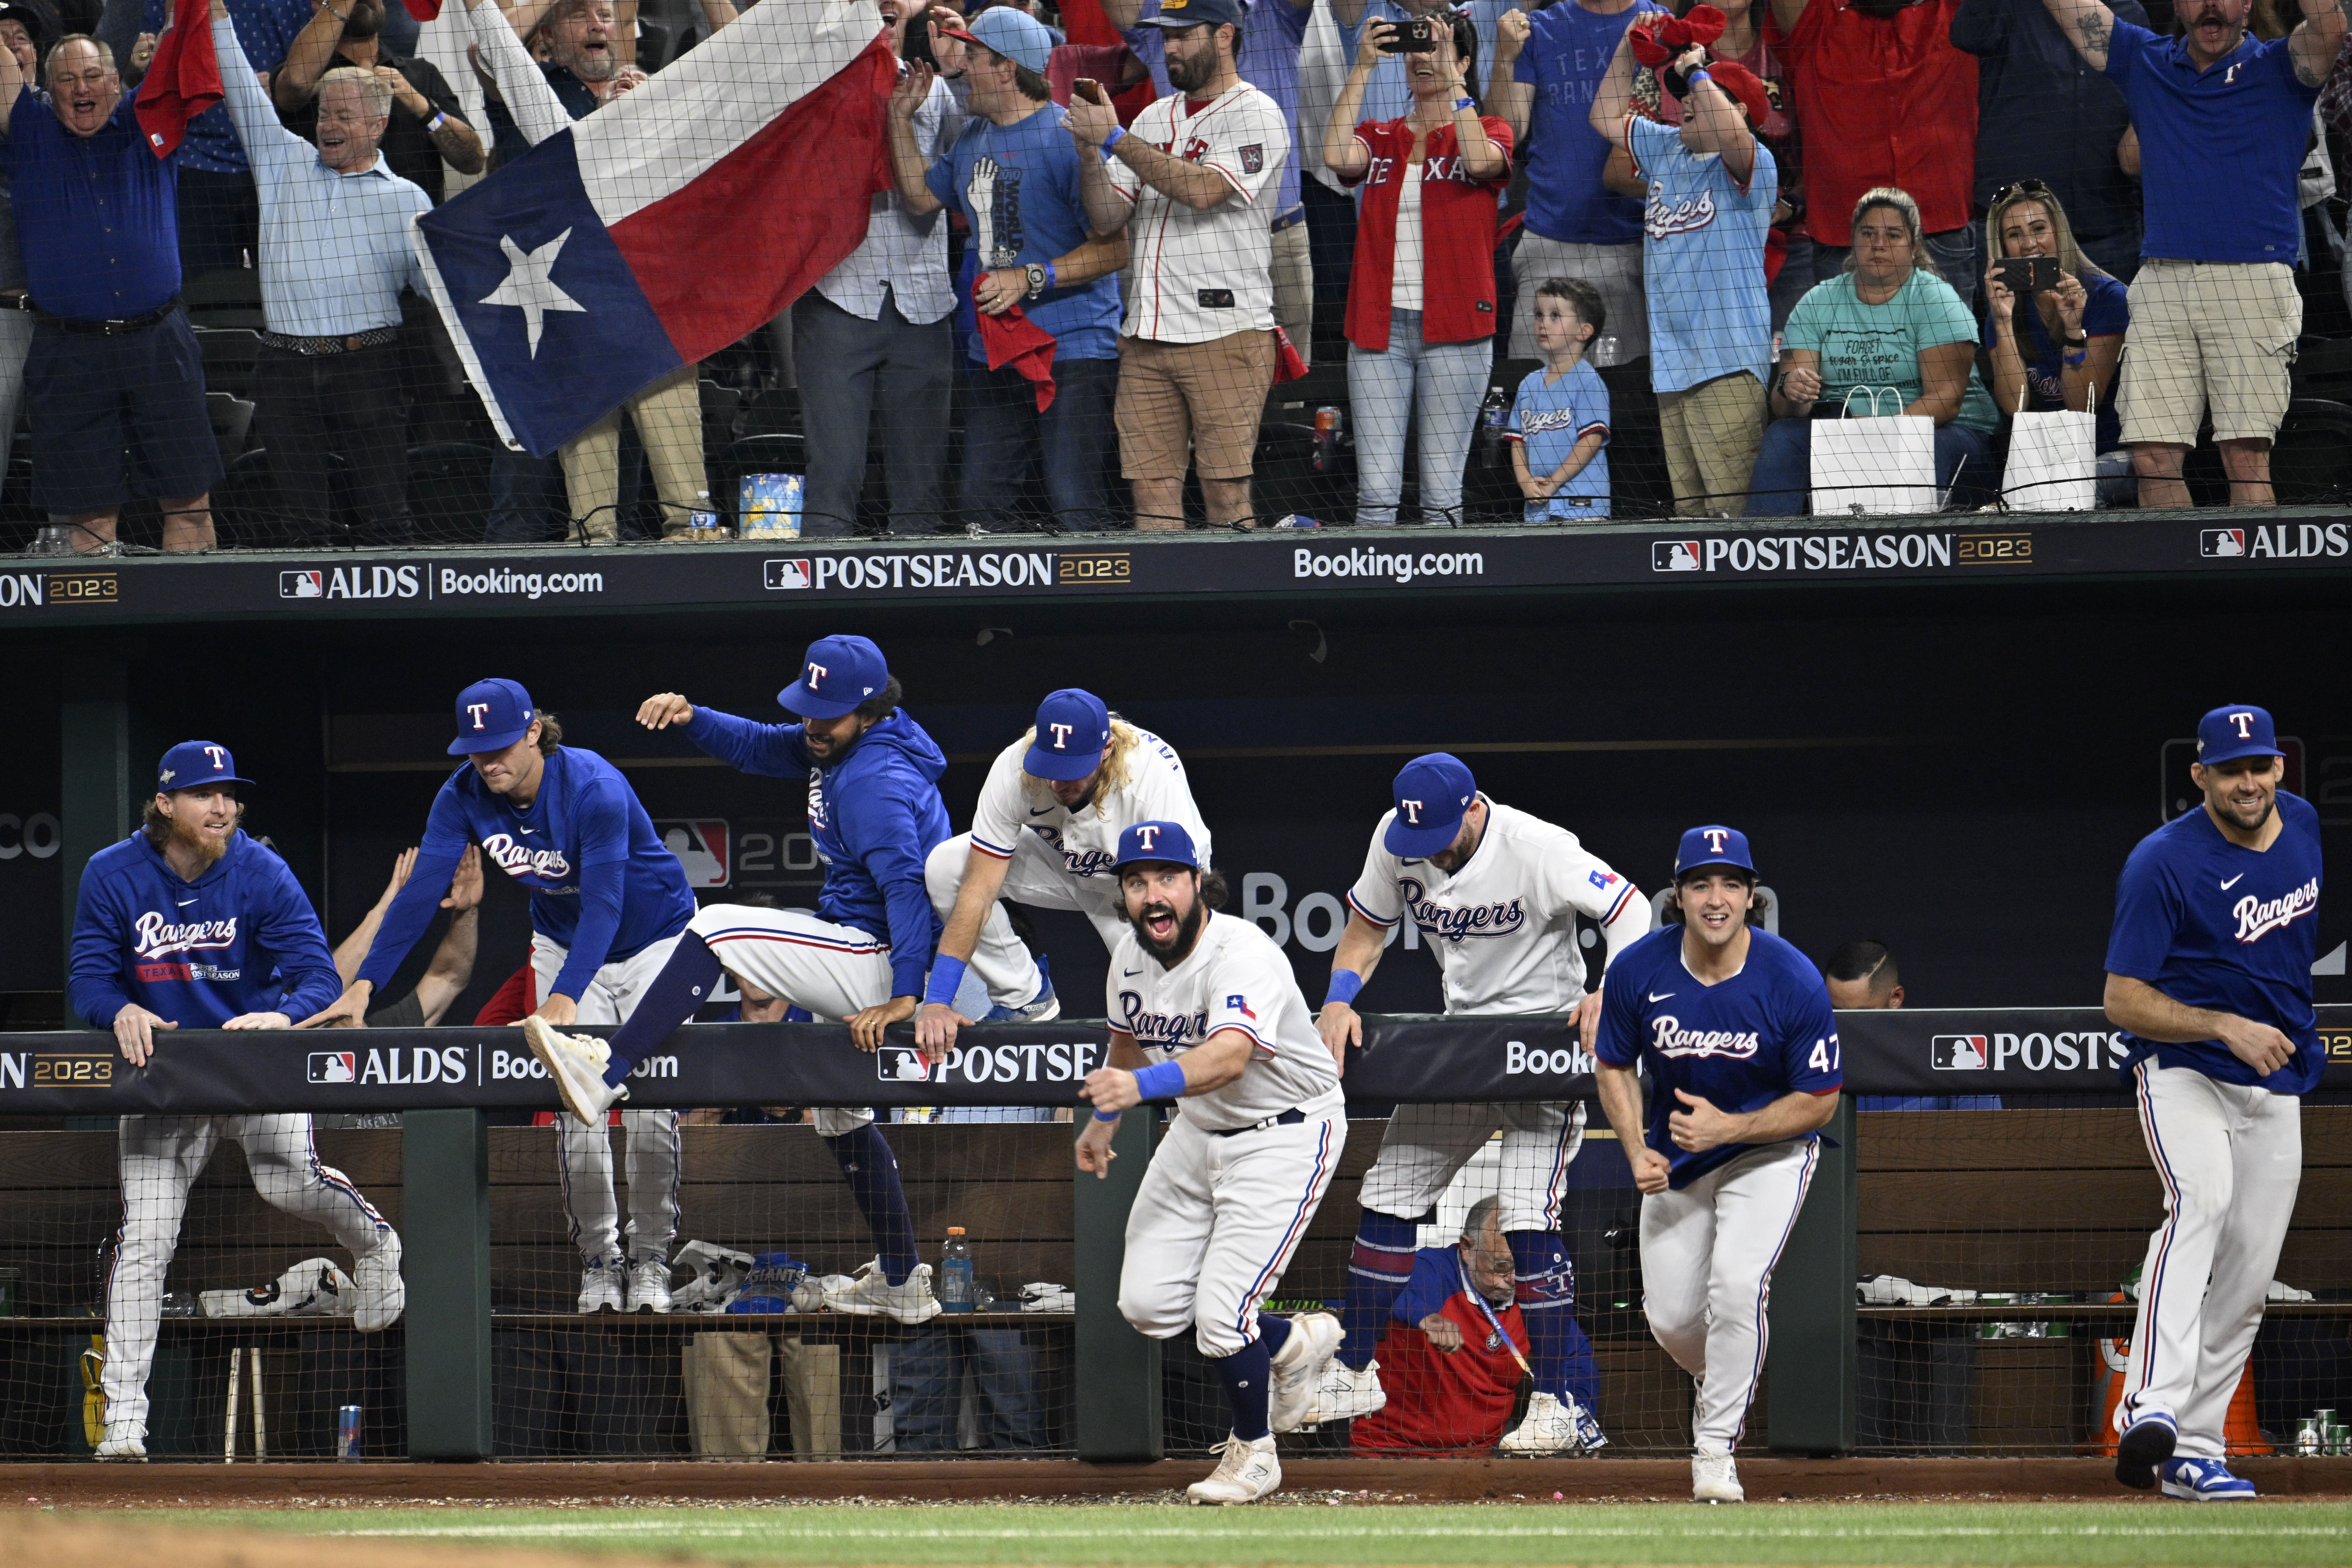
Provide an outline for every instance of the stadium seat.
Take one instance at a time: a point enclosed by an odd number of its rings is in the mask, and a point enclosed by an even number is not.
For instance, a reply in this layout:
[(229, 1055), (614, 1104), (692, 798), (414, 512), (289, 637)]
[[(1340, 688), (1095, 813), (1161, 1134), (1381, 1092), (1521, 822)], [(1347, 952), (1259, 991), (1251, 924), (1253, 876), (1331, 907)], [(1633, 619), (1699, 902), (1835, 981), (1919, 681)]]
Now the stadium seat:
[(409, 449), (408, 500), (412, 522), (419, 539), (426, 542), (476, 542), (481, 538), (490, 501), (489, 474), (494, 454), (489, 448), (473, 444), (443, 442), (417, 446)]
[[(743, 405), (739, 434), (746, 437), (784, 434), (800, 435), (803, 431), (800, 392), (795, 388), (779, 387), (758, 393)], [(709, 405), (706, 395), (706, 414)]]
[(698, 380), (704, 448), (706, 452), (721, 450), (742, 432), (743, 399), (737, 390), (708, 378)]
[(641, 18), (635, 22), (636, 43), (635, 61), (637, 68), (649, 73), (658, 70), (670, 60), (671, 37), (667, 27)]
[(266, 325), (258, 272), (234, 268), (209, 269), (185, 280), (181, 295), (193, 326), (258, 331)]
[(256, 406), (254, 403), (226, 392), (215, 391), (206, 394), (207, 412), (225, 468), (245, 451)]
[(209, 328), (198, 326), (194, 330), (204, 363), (208, 392), (225, 392), (241, 398), (251, 396), (260, 342), (257, 330), (242, 328)]

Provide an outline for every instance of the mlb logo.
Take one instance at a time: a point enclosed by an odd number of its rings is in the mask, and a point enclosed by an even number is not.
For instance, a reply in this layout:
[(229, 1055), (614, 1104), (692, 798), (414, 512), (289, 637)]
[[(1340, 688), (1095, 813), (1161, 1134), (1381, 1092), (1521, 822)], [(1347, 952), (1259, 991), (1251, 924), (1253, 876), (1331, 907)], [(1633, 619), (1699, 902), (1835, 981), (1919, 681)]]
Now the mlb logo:
[(885, 1045), (876, 1052), (877, 1078), (885, 1082), (921, 1082), (930, 1080), (932, 1065), (919, 1048)]
[(813, 577), (812, 563), (807, 559), (768, 560), (764, 564), (765, 587), (770, 590), (803, 590), (810, 588)]
[(1697, 572), (1701, 570), (1700, 545), (1697, 540), (1654, 541), (1653, 549), (1653, 570), (1656, 572)]
[(656, 833), (678, 860), (690, 888), (717, 889), (730, 885), (730, 824), (724, 819), (656, 819), (654, 826)]
[(356, 1052), (313, 1052), (309, 1055), (308, 1081), (316, 1084), (341, 1084), (356, 1082)]
[(2211, 528), (2202, 530), (2200, 535), (2200, 555), (2205, 558), (2231, 558), (2242, 557), (2246, 554), (2245, 531), (2242, 528)]
[(324, 597), (324, 573), (319, 570), (280, 572), (280, 597), (293, 599), (313, 599)]
[(1931, 1067), (1937, 1070), (1983, 1070), (1988, 1065), (1988, 1037), (1980, 1035), (1945, 1035), (1933, 1037), (1931, 1042)]

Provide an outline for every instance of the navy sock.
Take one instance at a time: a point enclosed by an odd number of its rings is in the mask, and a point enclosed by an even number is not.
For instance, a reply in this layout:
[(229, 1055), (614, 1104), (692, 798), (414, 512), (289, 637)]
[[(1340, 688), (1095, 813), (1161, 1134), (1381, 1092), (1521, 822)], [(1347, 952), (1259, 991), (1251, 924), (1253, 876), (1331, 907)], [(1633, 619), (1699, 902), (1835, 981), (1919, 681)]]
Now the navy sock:
[(1270, 1352), (1263, 1338), (1240, 1352), (1213, 1363), (1224, 1385), (1233, 1415), (1232, 1430), (1234, 1436), (1246, 1441), (1265, 1437), (1270, 1432), (1269, 1418)]
[(1597, 1376), (1590, 1346), (1574, 1319), (1574, 1271), (1559, 1236), (1552, 1232), (1514, 1231), (1506, 1235), (1515, 1260), (1515, 1295), (1528, 1333), (1530, 1367), (1536, 1390), (1559, 1395), (1571, 1394), (1587, 1409), (1597, 1394)]
[(1337, 1359), (1359, 1372), (1372, 1359), (1395, 1300), (1411, 1276), (1416, 1250), (1418, 1227), (1413, 1222), (1366, 1208), (1362, 1212), (1349, 1262), (1343, 1322), (1345, 1336)]
[(699, 935), (690, 931), (681, 933), (668, 961), (639, 996), (630, 1018), (609, 1039), (610, 1059), (604, 1076), (607, 1085), (619, 1086), (639, 1060), (661, 1044), (707, 1001), (723, 972), (719, 963)]
[(1292, 1332), (1292, 1326), (1287, 1319), (1261, 1311), (1256, 1318), (1261, 1339), (1269, 1357), (1278, 1354)]
[(870, 1123), (849, 1133), (824, 1138), (841, 1169), (875, 1241), (886, 1280), (894, 1286), (904, 1282), (918, 1264), (911, 1218), (893, 1153), (877, 1128)]

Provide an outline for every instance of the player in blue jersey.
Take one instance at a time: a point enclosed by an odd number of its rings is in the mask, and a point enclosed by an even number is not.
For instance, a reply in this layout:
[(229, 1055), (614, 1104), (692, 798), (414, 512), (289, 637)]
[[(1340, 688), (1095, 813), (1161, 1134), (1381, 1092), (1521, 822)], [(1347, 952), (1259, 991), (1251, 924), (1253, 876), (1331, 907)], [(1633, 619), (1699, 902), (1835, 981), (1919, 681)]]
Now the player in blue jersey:
[(2106, 964), (2105, 1011), (2126, 1038), (2143, 1131), (2166, 1193), (2167, 1218), (2150, 1241), (2119, 1405), (2116, 1479), (2139, 1490), (2160, 1483), (2166, 1497), (2223, 1501), (2254, 1496), (2252, 1484), (2231, 1474), (2224, 1462), (2224, 1419), (2262, 1321), (2266, 1293), (2296, 1199), (2301, 1168), (2300, 1096), (2318, 1087), (2324, 1066), (2311, 984), (2323, 868), (2317, 815), (2311, 803), (2281, 789), (2284, 767), (2267, 710), (2236, 704), (2203, 715), (2192, 772), (2202, 803), (2139, 842), (2122, 870)]
[[(1794, 947), (1759, 928), (1762, 912), (1746, 837), (1730, 827), (1708, 825), (1685, 833), (1678, 849), (1667, 924), (1634, 943), (1607, 968), (1596, 1053), (1599, 1095), (1643, 1196), (1640, 1237), (1645, 1311), (1657, 1342), (1699, 1383), (1694, 1415), (1693, 1499), (1705, 1502), (1744, 1501), (1732, 1453), (1766, 1355), (1769, 1280), (1801, 1210), (1819, 1154), (1818, 1130), (1833, 1117), (1842, 1083), (1839, 1039), (1820, 973)], [(1646, 1068), (1654, 1093), (1644, 1119), (1640, 1074)]]
[[(152, 1058), (158, 1031), (178, 1028), (279, 1029), (330, 1005), (339, 986), (334, 963), (315, 912), (283, 859), (242, 831), (241, 779), (229, 751), (217, 743), (190, 740), (164, 753), (141, 831), (92, 857), (81, 875), (72, 945), (69, 998), (76, 1012), (92, 1026), (112, 1028), (123, 1057), (136, 1068)], [(404, 1304), (399, 1237), (346, 1177), (318, 1160), (310, 1115), (127, 1116), (121, 1118), (119, 1163), (126, 1208), (108, 1286), (103, 1388), (107, 1418), (98, 1458), (143, 1461), (148, 1402), (145, 1386), (154, 1351), (164, 1283), (191, 1186), (222, 1138), (240, 1142), (258, 1193), (278, 1209), (328, 1227), (354, 1256), (355, 1328), (375, 1332), (397, 1319)]]
[[(595, 752), (562, 744), (561, 727), (518, 682), (492, 678), (465, 688), (456, 703), (457, 737), (447, 751), (467, 762), (445, 782), (434, 801), (412, 876), (390, 907), (355, 982), (314, 1025), (363, 1013), (369, 996), (390, 981), (431, 921), (468, 841), (530, 891), (536, 1016), (553, 1026), (623, 1023), (697, 910), (682, 868), (619, 771)], [(583, 1265), (580, 1311), (668, 1311), (668, 1254), (677, 1228), (679, 1144), (674, 1110), (633, 1109), (623, 1113), (631, 1210), (624, 1256), (606, 1120), (559, 1119), (565, 1205)]]
[[(698, 747), (749, 774), (807, 779), (809, 824), (825, 868), (816, 915), (740, 904), (712, 904), (693, 920), (634, 1018), (607, 1042), (526, 1024), (527, 1036), (576, 1115), (593, 1115), (625, 1097), (626, 1073), (709, 998), (721, 973), (820, 1019), (847, 1021), (861, 1048), (877, 1049), (886, 1027), (913, 1016), (940, 927), (925, 881), (926, 856), (950, 834), (937, 784), (947, 761), (928, 734), (899, 706), (902, 690), (877, 646), (863, 637), (835, 636), (811, 644), (798, 680), (779, 694), (779, 703), (803, 721), (774, 725), (731, 716), (665, 692), (642, 703), (637, 720), (651, 730), (679, 726)], [(840, 1166), (877, 1246), (877, 1255), (851, 1285), (827, 1298), (832, 1310), (921, 1322), (941, 1310), (920, 1263), (895, 1159), (866, 1108), (818, 1108), (815, 1124)]]

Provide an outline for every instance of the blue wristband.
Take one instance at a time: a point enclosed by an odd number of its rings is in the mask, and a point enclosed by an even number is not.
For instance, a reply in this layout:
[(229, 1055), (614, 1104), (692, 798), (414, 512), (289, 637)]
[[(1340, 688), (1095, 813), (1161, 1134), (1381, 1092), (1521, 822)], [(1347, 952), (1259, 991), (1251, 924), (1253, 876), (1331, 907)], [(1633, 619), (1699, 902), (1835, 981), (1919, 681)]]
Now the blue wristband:
[(935, 1003), (952, 1006), (967, 972), (969, 962), (939, 952), (935, 957), (926, 985), (924, 1001), (927, 1005)]
[(1101, 150), (1106, 156), (1109, 155), (1118, 140), (1127, 133), (1127, 128), (1123, 126), (1116, 126), (1107, 134), (1101, 145)]
[(1042, 264), (1046, 279), (1045, 289), (1050, 290), (1057, 287), (1057, 271), (1054, 263), (1049, 260)]
[(1186, 1087), (1185, 1077), (1180, 1063), (1170, 1061), (1154, 1064), (1138, 1070), (1134, 1074), (1139, 1098), (1145, 1101), (1181, 1097)]
[(1686, 79), (1686, 87), (1694, 85), (1701, 81), (1706, 81), (1712, 85), (1712, 78), (1705, 69), (1690, 72)]
[(1332, 972), (1325, 1001), (1325, 1006), (1335, 1003), (1351, 1005), (1366, 983), (1362, 975), (1351, 970), (1338, 969)]
[(1115, 1121), (1119, 1120), (1122, 1113), (1118, 1111), (1106, 1111), (1097, 1110), (1094, 1112), (1093, 1121), (1103, 1122)]

